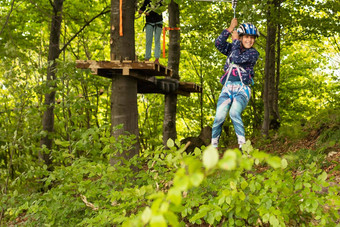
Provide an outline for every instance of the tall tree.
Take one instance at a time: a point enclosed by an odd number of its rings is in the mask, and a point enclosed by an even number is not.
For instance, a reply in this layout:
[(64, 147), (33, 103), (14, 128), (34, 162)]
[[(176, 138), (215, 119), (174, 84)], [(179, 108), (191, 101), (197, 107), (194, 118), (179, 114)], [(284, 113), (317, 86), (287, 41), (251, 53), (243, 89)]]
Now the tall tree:
[(46, 135), (42, 138), (40, 142), (42, 146), (46, 146), (47, 150), (46, 152), (44, 151), (39, 154), (40, 158), (49, 166), (51, 164), (50, 151), (52, 147), (52, 143), (53, 139), (52, 134), (54, 130), (54, 109), (56, 89), (56, 60), (60, 54), (59, 43), (60, 45), (60, 36), (62, 20), (62, 13), (64, 0), (55, 0), (51, 3), (53, 10), (50, 31), (50, 39), (48, 57), (48, 63), (46, 82), (47, 87), (51, 90), (50, 92), (45, 94), (45, 100), (44, 104), (46, 109), (43, 116), (42, 122), (43, 130), (45, 131)]
[[(180, 22), (179, 15), (179, 5), (172, 0), (168, 7), (169, 17), (169, 27), (172, 28), (169, 32), (169, 47), (168, 62), (168, 66), (173, 72), (173, 78), (180, 80), (179, 73), (180, 47), (180, 31), (175, 28), (179, 28)], [(177, 94), (165, 94), (165, 105), (163, 127), (163, 142), (165, 145), (170, 138), (174, 140), (177, 138), (176, 123), (177, 99)]]
[[(113, 76), (112, 80), (111, 101), (111, 120), (112, 134), (117, 138), (127, 132), (136, 136), (137, 140), (132, 149), (127, 153), (123, 154), (123, 157), (131, 157), (139, 152), (138, 133), (139, 133), (138, 126), (137, 92), (137, 81), (135, 78), (118, 74)], [(134, 24), (135, 0), (111, 0), (111, 60), (135, 60), (135, 41)], [(123, 128), (117, 130), (116, 126), (120, 125), (123, 124)], [(115, 159), (111, 161), (115, 163)]]
[(268, 0), (267, 19), (267, 34), (266, 47), (265, 70), (265, 80), (263, 100), (264, 100), (264, 118), (262, 128), (262, 133), (267, 136), (269, 133), (270, 126), (279, 124), (279, 115), (278, 111), (277, 106), (278, 99), (274, 97), (278, 97), (278, 89), (277, 91), (279, 81), (276, 80), (276, 73), (275, 69), (276, 57), (275, 47), (276, 43), (277, 27), (278, 27), (276, 18), (278, 10), (279, 4), (279, 0)]
[(48, 148), (42, 150), (39, 154), (39, 158), (43, 160), (49, 167), (52, 161), (50, 156), (50, 152), (52, 148), (53, 143), (54, 121), (54, 109), (56, 92), (57, 84), (57, 79), (56, 75), (57, 71), (57, 63), (56, 61), (59, 57), (61, 52), (66, 49), (75, 38), (94, 20), (98, 17), (108, 12), (105, 8), (98, 14), (85, 23), (65, 44), (61, 49), (60, 46), (60, 42), (61, 28), (63, 17), (63, 6), (64, 0), (55, 0), (50, 2), (52, 9), (52, 14), (50, 32), (50, 37), (48, 55), (48, 62), (46, 82), (46, 88), (49, 92), (45, 93), (45, 98), (44, 102), (45, 110), (43, 115), (42, 124), (43, 130), (45, 134), (41, 139), (40, 143), (41, 147)]

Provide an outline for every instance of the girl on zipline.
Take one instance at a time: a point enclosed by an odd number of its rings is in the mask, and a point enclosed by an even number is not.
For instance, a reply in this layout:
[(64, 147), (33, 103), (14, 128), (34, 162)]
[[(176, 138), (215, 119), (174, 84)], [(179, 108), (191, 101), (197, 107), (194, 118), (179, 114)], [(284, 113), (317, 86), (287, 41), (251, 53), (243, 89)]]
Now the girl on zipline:
[[(255, 40), (259, 35), (257, 28), (252, 24), (249, 23), (241, 24), (236, 32), (234, 29), (238, 24), (237, 19), (233, 18), (228, 29), (223, 30), (219, 36), (215, 41), (215, 46), (220, 52), (228, 57), (224, 69), (225, 73), (221, 77), (220, 81), (223, 85), (223, 87), (218, 100), (215, 118), (212, 129), (212, 145), (217, 148), (222, 130), (222, 126), (226, 118), (228, 111), (234, 127), (240, 150), (245, 142), (245, 131), (241, 115), (247, 105), (251, 95), (251, 90), (250, 86), (253, 82), (254, 72), (254, 66), (259, 57), (259, 52), (253, 47)], [(231, 33), (232, 43), (227, 42), (227, 40)]]

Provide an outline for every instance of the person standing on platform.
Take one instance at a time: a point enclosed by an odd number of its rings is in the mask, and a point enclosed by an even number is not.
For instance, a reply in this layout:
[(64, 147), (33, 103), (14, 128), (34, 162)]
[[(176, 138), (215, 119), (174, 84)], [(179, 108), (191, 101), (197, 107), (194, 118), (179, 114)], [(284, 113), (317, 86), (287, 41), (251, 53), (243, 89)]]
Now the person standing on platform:
[[(146, 17), (146, 23), (144, 28), (146, 32), (145, 57), (145, 61), (149, 61), (151, 57), (151, 51), (153, 39), (154, 36), (154, 51), (155, 63), (159, 64), (159, 60), (161, 51), (160, 46), (160, 38), (162, 31), (163, 22), (162, 13), (158, 13), (154, 11), (157, 7), (162, 5), (161, 1), (156, 4), (156, 7), (151, 8), (151, 0), (145, 0), (142, 6), (139, 10), (138, 13), (140, 14), (145, 13)], [(152, 10), (147, 10), (150, 9)]]

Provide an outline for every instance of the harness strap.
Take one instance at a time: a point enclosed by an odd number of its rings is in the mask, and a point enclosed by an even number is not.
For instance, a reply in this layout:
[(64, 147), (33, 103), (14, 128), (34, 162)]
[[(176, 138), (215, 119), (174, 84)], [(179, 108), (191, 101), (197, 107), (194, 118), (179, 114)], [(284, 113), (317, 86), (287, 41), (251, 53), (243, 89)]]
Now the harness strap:
[(156, 27), (158, 27), (162, 28), (163, 26), (163, 21), (159, 21), (161, 22), (152, 23), (150, 22), (146, 22), (143, 28), (143, 33), (145, 29), (145, 28), (147, 25), (151, 25), (155, 31)]
[[(230, 63), (230, 59), (231, 55), (227, 60), (227, 61), (229, 65), (226, 71), (226, 74), (224, 76), (227, 74), (227, 78), (226, 79), (225, 84), (227, 83), (231, 73), (233, 70), (233, 68), (236, 68), (238, 74), (241, 82), (242, 83), (242, 87), (240, 88), (236, 94), (236, 95), (243, 89), (245, 85), (242, 80), (241, 74), (241, 70), (242, 72), (246, 72), (246, 70), (242, 67), (238, 65), (233, 63), (234, 62)], [(231, 99), (233, 98), (231, 94), (230, 94), (228, 90), (227, 91), (228, 95), (232, 98)]]
[(246, 70), (242, 67), (238, 65), (233, 63), (234, 62), (230, 63), (230, 59), (232, 56), (232, 54), (229, 58), (228, 56), (227, 62), (229, 66), (228, 67), (224, 76), (227, 74), (226, 82), (225, 83), (227, 82), (229, 78), (233, 68), (236, 68), (238, 74), (240, 79), (241, 83), (244, 85), (241, 75), (241, 71), (244, 72), (246, 72)]
[(246, 72), (246, 70), (240, 66), (236, 64), (232, 63), (230, 63), (228, 69), (226, 71), (227, 76), (226, 81), (227, 82), (229, 78), (233, 68), (236, 68), (238, 74), (241, 82), (244, 86), (243, 80), (242, 82), (241, 71), (244, 72)]

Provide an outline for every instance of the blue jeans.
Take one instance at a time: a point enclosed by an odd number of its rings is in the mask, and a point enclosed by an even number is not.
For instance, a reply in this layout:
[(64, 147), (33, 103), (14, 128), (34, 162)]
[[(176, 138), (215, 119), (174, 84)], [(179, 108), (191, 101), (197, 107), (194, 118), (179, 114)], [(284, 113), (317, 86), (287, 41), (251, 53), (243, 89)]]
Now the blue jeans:
[(151, 24), (147, 23), (145, 26), (146, 34), (146, 46), (145, 59), (148, 60), (151, 58), (151, 51), (153, 38), (154, 36), (154, 45), (155, 43), (154, 51), (154, 55), (157, 60), (160, 56), (161, 51), (160, 46), (160, 38), (162, 31), (162, 27), (158, 25), (163, 23), (161, 22), (155, 24)]
[(223, 124), (227, 116), (228, 112), (233, 124), (236, 135), (237, 135), (238, 143), (240, 146), (245, 143), (245, 132), (243, 122), (241, 116), (243, 111), (247, 105), (250, 98), (251, 90), (249, 86), (243, 85), (240, 81), (236, 81), (232, 82), (228, 80), (223, 87), (218, 100), (215, 119), (213, 124), (212, 131), (212, 145), (217, 148), (222, 129)]

